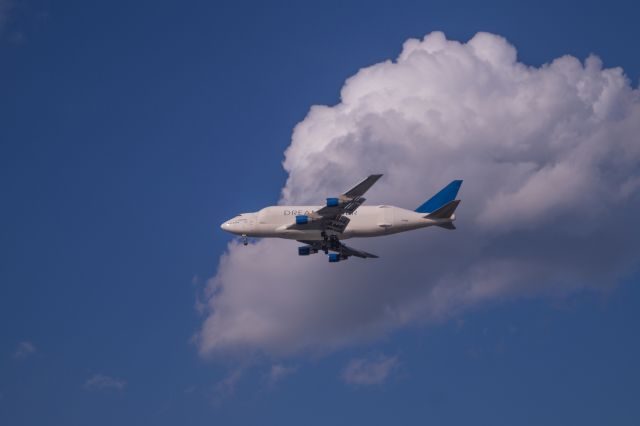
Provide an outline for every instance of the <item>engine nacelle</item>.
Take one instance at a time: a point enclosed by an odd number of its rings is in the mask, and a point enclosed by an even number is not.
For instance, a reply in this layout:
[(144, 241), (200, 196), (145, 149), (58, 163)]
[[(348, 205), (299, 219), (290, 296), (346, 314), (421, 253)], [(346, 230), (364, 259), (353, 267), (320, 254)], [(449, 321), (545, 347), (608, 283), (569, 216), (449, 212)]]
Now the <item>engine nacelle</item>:
[(328, 259), (330, 263), (339, 262), (340, 260), (340, 255), (337, 253), (331, 253), (328, 255)]
[(306, 215), (296, 215), (296, 224), (299, 225), (303, 225), (308, 223), (309, 221), (309, 217)]
[(329, 207), (334, 207), (338, 206), (340, 202), (339, 198), (327, 198), (326, 201), (326, 206)]
[(311, 247), (309, 246), (302, 246), (298, 248), (298, 254), (301, 256), (306, 256), (311, 254)]

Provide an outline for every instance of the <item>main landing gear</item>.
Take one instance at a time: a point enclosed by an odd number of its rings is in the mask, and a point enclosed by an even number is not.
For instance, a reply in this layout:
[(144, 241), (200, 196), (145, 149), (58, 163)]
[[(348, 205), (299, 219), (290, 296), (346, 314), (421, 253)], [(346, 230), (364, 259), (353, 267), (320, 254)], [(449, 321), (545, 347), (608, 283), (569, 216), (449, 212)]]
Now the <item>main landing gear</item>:
[(247, 246), (248, 244), (248, 239), (246, 234), (242, 234), (241, 237), (242, 242), (244, 246)]
[(321, 234), (323, 241), (321, 247), (325, 254), (328, 254), (329, 250), (328, 239), (328, 237), (325, 231), (322, 231)]
[[(321, 231), (321, 235), (323, 239), (321, 247), (325, 254), (329, 255), (329, 250), (337, 251), (341, 253), (341, 245), (337, 236), (335, 235), (328, 236), (325, 231)], [(345, 258), (347, 257), (342, 257)]]
[[(301, 256), (306, 256), (321, 250), (328, 256), (329, 263), (337, 262), (348, 259), (350, 255), (348, 248), (341, 243), (337, 235), (328, 235), (322, 230), (321, 235), (322, 240), (318, 241), (308, 241), (300, 240), (298, 241), (307, 244), (307, 245), (298, 248), (298, 254)], [(336, 253), (328, 253), (331, 251)]]

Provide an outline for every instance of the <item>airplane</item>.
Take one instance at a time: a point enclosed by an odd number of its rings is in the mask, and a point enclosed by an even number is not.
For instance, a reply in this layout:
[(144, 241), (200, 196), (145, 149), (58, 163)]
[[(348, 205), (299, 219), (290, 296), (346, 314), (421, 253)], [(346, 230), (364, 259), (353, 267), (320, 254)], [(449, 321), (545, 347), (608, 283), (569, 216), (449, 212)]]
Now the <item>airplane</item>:
[(325, 206), (270, 206), (253, 213), (243, 213), (221, 224), (222, 230), (241, 236), (244, 246), (248, 244), (248, 237), (293, 239), (305, 245), (298, 248), (298, 254), (304, 256), (323, 251), (328, 257), (329, 262), (338, 262), (353, 256), (361, 258), (378, 258), (377, 255), (346, 246), (340, 241), (356, 237), (374, 237), (393, 234), (431, 226), (435, 226), (454, 231), (455, 211), (461, 201), (456, 198), (463, 180), (454, 180), (436, 194), (413, 211), (389, 205), (361, 206), (365, 201), (364, 195), (383, 175), (374, 173), (338, 197), (326, 198)]

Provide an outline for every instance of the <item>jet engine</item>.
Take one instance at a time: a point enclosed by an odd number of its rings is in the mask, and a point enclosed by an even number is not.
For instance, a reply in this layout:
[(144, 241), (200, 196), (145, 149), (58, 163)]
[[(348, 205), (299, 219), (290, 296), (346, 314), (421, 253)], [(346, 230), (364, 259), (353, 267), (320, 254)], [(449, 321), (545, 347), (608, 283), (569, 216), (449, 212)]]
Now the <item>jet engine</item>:
[(340, 202), (339, 198), (327, 198), (326, 201), (326, 206), (329, 207), (334, 207), (338, 206)]
[(302, 246), (298, 248), (298, 254), (301, 256), (306, 256), (311, 254), (311, 247), (309, 246)]

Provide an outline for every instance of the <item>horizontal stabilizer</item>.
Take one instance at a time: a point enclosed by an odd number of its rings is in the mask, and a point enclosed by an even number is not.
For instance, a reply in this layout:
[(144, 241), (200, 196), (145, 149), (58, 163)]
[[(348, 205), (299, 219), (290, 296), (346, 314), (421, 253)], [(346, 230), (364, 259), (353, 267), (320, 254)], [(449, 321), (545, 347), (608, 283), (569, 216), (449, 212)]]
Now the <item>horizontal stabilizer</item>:
[(455, 225), (451, 222), (447, 222), (445, 223), (439, 224), (436, 226), (450, 230), (454, 230), (456, 229)]
[(433, 219), (447, 219), (451, 217), (455, 211), (461, 200), (453, 200), (431, 213), (425, 216), (426, 218)]

